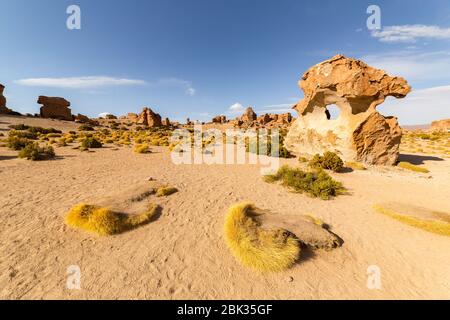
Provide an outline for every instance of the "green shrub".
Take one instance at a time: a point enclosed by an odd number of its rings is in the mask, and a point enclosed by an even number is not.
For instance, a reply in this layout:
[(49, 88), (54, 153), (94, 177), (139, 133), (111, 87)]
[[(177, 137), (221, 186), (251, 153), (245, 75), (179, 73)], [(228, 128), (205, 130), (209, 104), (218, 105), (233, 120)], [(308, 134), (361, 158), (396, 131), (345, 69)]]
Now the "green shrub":
[(326, 151), (322, 157), (318, 154), (317, 154), (310, 160), (309, 165), (313, 168), (319, 169), (320, 168), (330, 170), (337, 172), (341, 171), (344, 166), (344, 164), (341, 158), (335, 153), (327, 151), (327, 153)]
[(25, 146), (19, 153), (19, 158), (25, 158), (29, 160), (35, 161), (44, 160), (50, 159), (55, 157), (54, 149), (50, 146), (41, 147), (40, 148), (39, 143), (35, 142), (34, 143), (30, 143)]
[(93, 137), (86, 137), (81, 143), (81, 147), (85, 149), (92, 148), (102, 148), (103, 145), (102, 144), (100, 141)]
[(303, 170), (296, 168), (292, 168), (286, 165), (280, 168), (276, 174), (265, 176), (265, 181), (271, 183), (281, 181), (283, 186), (290, 188), (296, 192), (305, 192), (314, 197), (318, 197), (322, 199), (327, 200), (342, 193), (345, 189), (341, 183), (334, 180), (324, 171), (320, 169), (312, 172), (304, 172)]

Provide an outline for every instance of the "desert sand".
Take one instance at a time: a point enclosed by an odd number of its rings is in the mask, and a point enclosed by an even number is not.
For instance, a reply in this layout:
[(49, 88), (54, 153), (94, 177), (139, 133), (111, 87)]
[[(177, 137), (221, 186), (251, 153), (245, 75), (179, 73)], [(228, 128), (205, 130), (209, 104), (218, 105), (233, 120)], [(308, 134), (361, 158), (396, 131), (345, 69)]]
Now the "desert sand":
[[(367, 170), (330, 174), (347, 188), (348, 193), (328, 201), (312, 198), (303, 194), (290, 193), (280, 185), (264, 183), (258, 165), (173, 165), (168, 147), (151, 147), (151, 154), (135, 154), (131, 147), (108, 146), (91, 152), (81, 152), (70, 147), (55, 147), (57, 159), (49, 161), (29, 161), (17, 158), (17, 153), (0, 146), (0, 298), (5, 299), (450, 299), (450, 238), (434, 234), (404, 224), (374, 212), (373, 204), (391, 202), (450, 213), (450, 161), (449, 157), (409, 153), (401, 155), (404, 160), (428, 167), (431, 173), (423, 174), (392, 167), (371, 167)], [(327, 223), (344, 241), (343, 246), (330, 252), (305, 250), (295, 267), (283, 272), (263, 274), (245, 268), (238, 264), (225, 245), (223, 238), (224, 217), (230, 205), (247, 200), (264, 209), (285, 215), (311, 214)], [(75, 205), (89, 199), (101, 200), (113, 196), (120, 197), (131, 188), (145, 185), (150, 178), (178, 188), (179, 192), (169, 197), (151, 199), (162, 207), (161, 216), (154, 222), (129, 232), (109, 237), (101, 237), (66, 227), (63, 216)], [(7, 125), (21, 123), (74, 131), (78, 125), (72, 122), (32, 118), (0, 116), (0, 132), (6, 132)], [(67, 267), (78, 264), (81, 270), (81, 290), (67, 290)], [(380, 266), (382, 288), (373, 290), (367, 287), (367, 268), (373, 265)], [(282, 164), (298, 165), (297, 159), (281, 159)]]

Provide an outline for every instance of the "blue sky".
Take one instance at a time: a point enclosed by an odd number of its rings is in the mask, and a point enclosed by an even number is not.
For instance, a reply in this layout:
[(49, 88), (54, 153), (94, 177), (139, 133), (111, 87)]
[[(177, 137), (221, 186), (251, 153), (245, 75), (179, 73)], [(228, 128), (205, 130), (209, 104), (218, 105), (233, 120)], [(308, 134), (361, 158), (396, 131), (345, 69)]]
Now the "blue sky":
[[(147, 105), (165, 117), (177, 120), (192, 119), (207, 120), (220, 113), (235, 117), (243, 107), (252, 106), (258, 112), (284, 112), (303, 95), (296, 83), (309, 67), (338, 53), (364, 60), (374, 66), (383, 68), (391, 74), (406, 77), (415, 90), (409, 98), (396, 101), (389, 99), (379, 110), (386, 115), (397, 115), (401, 124), (426, 123), (436, 118), (450, 118), (450, 0), (412, 0), (366, 1), (362, 0), (324, 1), (274, 0), (81, 0), (77, 1), (55, 0), (0, 0), (0, 38), (2, 42), (0, 53), (0, 82), (6, 86), (5, 94), (10, 108), (22, 112), (38, 113), (39, 106), (36, 102), (38, 95), (61, 96), (71, 101), (73, 112), (94, 116), (106, 111), (118, 115), (138, 111)], [(381, 7), (382, 29), (375, 32), (366, 29), (367, 8), (371, 3)], [(81, 30), (68, 30), (66, 8), (73, 3), (81, 7)]]

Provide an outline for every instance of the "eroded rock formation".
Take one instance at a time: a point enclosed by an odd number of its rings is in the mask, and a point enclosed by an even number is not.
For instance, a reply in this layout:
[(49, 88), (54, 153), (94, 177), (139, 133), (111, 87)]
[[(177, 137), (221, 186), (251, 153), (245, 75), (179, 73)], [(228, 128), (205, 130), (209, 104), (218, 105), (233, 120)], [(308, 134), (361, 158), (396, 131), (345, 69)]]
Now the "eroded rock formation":
[(138, 124), (142, 124), (149, 127), (161, 127), (162, 125), (161, 117), (160, 115), (155, 113), (150, 109), (148, 107), (144, 107), (143, 111), (141, 113), (138, 118), (137, 122)]
[[(403, 78), (389, 76), (385, 71), (373, 68), (361, 61), (338, 55), (331, 59), (315, 65), (305, 73), (299, 83), (300, 88), (304, 91), (304, 98), (294, 108), (300, 116), (293, 124), (285, 140), (285, 145), (288, 150), (297, 155), (307, 155), (322, 154), (327, 151), (333, 151), (340, 155), (344, 160), (361, 162), (378, 165), (392, 165), (397, 162), (399, 153), (399, 146), (402, 134), (396, 118), (383, 116), (376, 111), (376, 107), (385, 101), (386, 97), (391, 96), (398, 98), (404, 98), (412, 89)], [(333, 121), (327, 107), (335, 104), (340, 110), (340, 116)]]
[(73, 119), (71, 112), (70, 106), (70, 102), (63, 98), (57, 97), (53, 97), (39, 96), (37, 103), (44, 105), (40, 109), (40, 116), (44, 118), (50, 118), (64, 120), (72, 121)]

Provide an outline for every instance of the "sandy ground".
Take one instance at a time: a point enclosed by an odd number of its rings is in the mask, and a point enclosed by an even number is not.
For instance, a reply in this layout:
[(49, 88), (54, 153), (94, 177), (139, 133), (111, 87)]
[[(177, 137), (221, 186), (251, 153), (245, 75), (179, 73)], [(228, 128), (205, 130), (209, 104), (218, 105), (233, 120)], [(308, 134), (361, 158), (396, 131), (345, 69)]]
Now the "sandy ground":
[[(375, 212), (372, 204), (383, 202), (396, 202), (450, 212), (450, 160), (418, 155), (408, 156), (430, 168), (430, 174), (421, 174), (394, 168), (380, 168), (332, 175), (349, 189), (349, 194), (325, 201), (287, 192), (283, 187), (263, 182), (258, 165), (174, 165), (166, 147), (152, 147), (153, 154), (134, 154), (131, 148), (103, 148), (91, 153), (83, 153), (70, 147), (56, 148), (58, 160), (33, 162), (16, 158), (17, 153), (2, 147), (0, 151), (0, 298), (7, 299), (388, 299), (450, 299), (450, 239), (407, 226)], [(345, 242), (342, 247), (331, 252), (319, 251), (305, 251), (300, 262), (288, 271), (274, 274), (259, 274), (241, 267), (226, 248), (222, 235), (224, 217), (230, 205), (245, 200), (254, 202), (258, 207), (283, 214), (312, 214), (324, 220)], [(110, 196), (146, 183), (149, 177), (179, 188), (179, 193), (163, 199), (153, 199), (164, 208), (157, 221), (133, 231), (112, 237), (102, 238), (66, 227), (62, 218), (72, 206), (87, 199)], [(77, 264), (81, 270), (81, 290), (67, 290), (67, 267)], [(376, 264), (381, 270), (381, 289), (371, 291), (367, 286), (367, 268)], [(76, 124), (29, 118), (25, 123), (72, 130)], [(0, 132), (4, 132), (8, 124), (25, 121), (0, 116)], [(296, 164), (295, 158), (282, 163)]]

